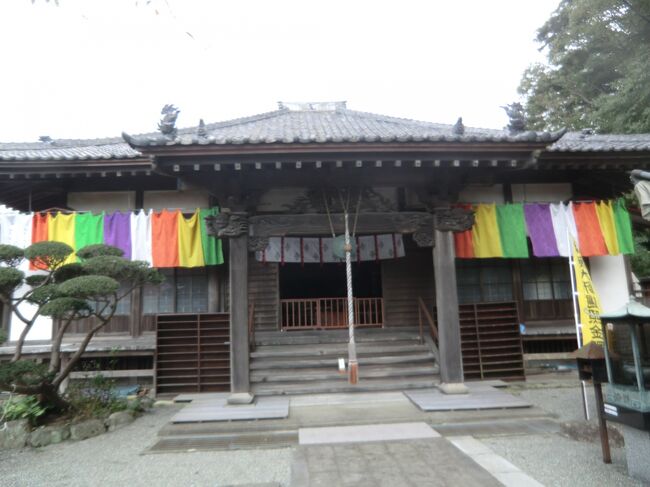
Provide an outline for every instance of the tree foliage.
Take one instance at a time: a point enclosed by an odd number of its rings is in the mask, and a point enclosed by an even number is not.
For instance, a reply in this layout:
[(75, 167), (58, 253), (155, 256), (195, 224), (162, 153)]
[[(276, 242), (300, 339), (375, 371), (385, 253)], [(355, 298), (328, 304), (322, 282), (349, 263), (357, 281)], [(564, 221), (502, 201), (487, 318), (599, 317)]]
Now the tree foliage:
[[(115, 313), (119, 302), (136, 288), (147, 283), (159, 284), (164, 277), (145, 262), (129, 261), (122, 257), (123, 253), (120, 249), (104, 245), (92, 245), (79, 250), (77, 256), (81, 262), (65, 263), (74, 250), (66, 244), (48, 241), (36, 243), (24, 249), (0, 244), (0, 263), (4, 264), (0, 269), (0, 299), (25, 325), (17, 342), (15, 354), (10, 362), (0, 364), (0, 390), (36, 395), (43, 405), (57, 409), (64, 409), (70, 406), (58, 393), (58, 387), (69, 374), (95, 334), (108, 323)], [(60, 321), (53, 339), (49, 365), (43, 366), (22, 358), (23, 347), (27, 335), (39, 316), (48, 316)], [(77, 349), (70, 357), (65, 366), (61, 367), (61, 347), (65, 333), (73, 321), (94, 317)], [(24, 272), (16, 268), (26, 258), (41, 272), (25, 276)], [(36, 310), (30, 315), (21, 306), (25, 302), (35, 306)]]
[(600, 132), (633, 133), (650, 132), (650, 2), (643, 0), (562, 0), (558, 8), (538, 31), (537, 40), (547, 54), (547, 63), (531, 65), (524, 74), (518, 90), (524, 96), (529, 128), (553, 130), (565, 127), (571, 129), (592, 128)]

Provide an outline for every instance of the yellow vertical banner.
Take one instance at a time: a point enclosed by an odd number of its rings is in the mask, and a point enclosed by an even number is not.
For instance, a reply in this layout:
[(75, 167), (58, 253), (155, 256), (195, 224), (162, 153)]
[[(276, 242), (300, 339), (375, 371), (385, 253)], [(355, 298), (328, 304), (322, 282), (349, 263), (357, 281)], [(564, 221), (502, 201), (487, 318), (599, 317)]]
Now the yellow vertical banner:
[[(51, 216), (48, 220), (48, 240), (61, 242), (67, 244), (74, 250), (75, 248), (75, 223), (76, 219), (74, 213), (70, 214), (63, 214), (59, 212), (55, 216)], [(76, 254), (73, 252), (66, 260), (63, 264), (68, 264), (76, 262)]]
[(599, 298), (595, 290), (589, 273), (585, 263), (576, 245), (575, 241), (573, 241), (573, 263), (575, 271), (576, 289), (578, 294), (578, 298), (580, 322), (582, 326), (582, 344), (583, 346), (591, 342), (602, 345), (603, 341), (602, 330), (600, 316), (602, 310)]

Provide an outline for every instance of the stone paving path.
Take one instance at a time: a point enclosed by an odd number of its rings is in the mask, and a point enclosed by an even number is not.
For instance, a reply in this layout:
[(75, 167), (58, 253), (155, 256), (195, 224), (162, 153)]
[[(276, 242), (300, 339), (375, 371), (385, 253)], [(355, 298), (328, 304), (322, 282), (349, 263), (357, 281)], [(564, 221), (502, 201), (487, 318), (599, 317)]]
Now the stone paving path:
[(299, 446), (294, 454), (291, 487), (406, 487), (436, 486), (490, 487), (503, 485), (484, 469), (444, 438), (431, 438), (433, 439), (345, 444)]

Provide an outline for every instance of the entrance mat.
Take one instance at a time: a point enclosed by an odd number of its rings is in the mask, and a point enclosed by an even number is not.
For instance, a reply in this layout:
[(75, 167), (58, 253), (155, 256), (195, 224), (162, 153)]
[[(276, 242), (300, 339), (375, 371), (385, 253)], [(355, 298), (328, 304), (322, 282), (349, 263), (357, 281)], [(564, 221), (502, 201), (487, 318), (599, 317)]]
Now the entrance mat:
[(475, 385), (471, 383), (466, 383), (470, 393), (464, 394), (445, 394), (437, 389), (429, 389), (406, 391), (403, 392), (414, 404), (424, 411), (443, 411), (466, 410), (499, 409), (532, 407), (532, 404), (520, 398), (499, 390), (493, 387), (488, 387), (484, 385)]
[(252, 404), (242, 405), (227, 405), (227, 395), (216, 396), (194, 399), (173, 417), (171, 423), (201, 422), (247, 420), (272, 419), (280, 419), (287, 418), (289, 414), (289, 399), (285, 397), (258, 397)]
[(441, 436), (424, 422), (415, 423), (398, 423), (335, 427), (299, 428), (299, 444), (304, 445), (371, 442), (437, 438)]

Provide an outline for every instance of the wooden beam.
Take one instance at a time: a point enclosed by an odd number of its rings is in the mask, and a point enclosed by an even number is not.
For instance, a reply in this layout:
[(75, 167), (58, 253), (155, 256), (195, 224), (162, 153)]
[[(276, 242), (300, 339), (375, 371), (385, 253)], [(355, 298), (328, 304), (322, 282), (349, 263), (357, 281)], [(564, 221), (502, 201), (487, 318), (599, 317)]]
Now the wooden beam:
[[(251, 236), (261, 237), (280, 236), (302, 236), (330, 234), (330, 227), (328, 217), (324, 214), (303, 214), (283, 215), (261, 215), (249, 217), (249, 232)], [(379, 213), (361, 213), (358, 218), (357, 233), (413, 233), (426, 226), (433, 228), (433, 216), (427, 212)], [(344, 224), (343, 214), (331, 214), (332, 223), (336, 229), (342, 229)]]
[(282, 167), (282, 163), (278, 161), (276, 161), (275, 164), (275, 168), (276, 170), (280, 170)]

